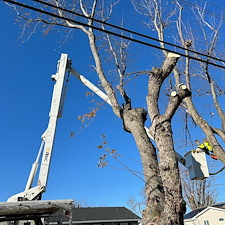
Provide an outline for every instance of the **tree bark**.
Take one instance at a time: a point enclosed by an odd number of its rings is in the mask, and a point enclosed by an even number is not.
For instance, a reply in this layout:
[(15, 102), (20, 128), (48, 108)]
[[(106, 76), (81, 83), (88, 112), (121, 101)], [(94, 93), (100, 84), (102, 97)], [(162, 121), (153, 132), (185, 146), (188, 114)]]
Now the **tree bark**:
[(159, 225), (160, 218), (163, 211), (164, 199), (164, 194), (163, 187), (159, 172), (158, 163), (156, 152), (156, 150), (154, 146), (149, 139), (149, 138), (144, 127), (144, 123), (146, 119), (146, 111), (142, 108), (131, 108), (127, 104), (121, 112), (124, 123), (125, 130), (132, 133), (141, 156), (145, 180), (146, 207), (144, 211), (142, 220), (143, 224), (155, 224)]
[(185, 205), (185, 201), (183, 200), (181, 186), (181, 182), (179, 174), (178, 164), (176, 158), (174, 149), (174, 145), (172, 135), (171, 123), (170, 120), (165, 119), (164, 116), (159, 116), (161, 117), (157, 118), (158, 122), (155, 128), (155, 133), (156, 139), (155, 139), (159, 153), (160, 163), (159, 161), (160, 174), (162, 179), (165, 196), (164, 206), (164, 210), (161, 216), (162, 220), (160, 224), (168, 225), (171, 224), (183, 224), (183, 215), (186, 209)]
[(165, 60), (161, 68), (153, 68), (149, 75), (148, 94), (147, 98), (148, 110), (152, 123), (149, 131), (151, 135), (154, 139), (159, 153), (159, 164), (160, 176), (162, 180), (163, 184), (163, 188), (165, 197), (163, 211), (161, 215), (161, 218), (158, 224), (162, 225), (175, 224), (183, 224), (183, 215), (186, 209), (185, 202), (182, 197), (181, 184), (177, 160), (175, 154), (173, 139), (172, 134), (171, 121), (174, 114), (177, 109), (182, 101), (186, 96), (191, 95), (186, 86), (183, 89), (181, 84), (179, 89), (178, 87), (178, 92), (171, 96), (171, 97), (166, 110), (163, 115), (160, 114), (158, 106), (158, 100), (160, 92), (161, 87), (164, 81), (169, 75), (175, 66), (179, 57), (178, 55), (168, 54), (168, 56)]

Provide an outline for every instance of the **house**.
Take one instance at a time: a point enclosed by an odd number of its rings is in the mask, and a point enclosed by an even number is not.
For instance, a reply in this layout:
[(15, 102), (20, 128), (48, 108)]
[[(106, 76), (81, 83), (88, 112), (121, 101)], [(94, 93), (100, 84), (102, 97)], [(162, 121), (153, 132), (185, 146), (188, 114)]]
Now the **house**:
[(141, 218), (126, 208), (124, 207), (82, 207), (78, 208), (74, 207), (72, 209), (72, 215), (71, 219), (67, 212), (62, 210), (45, 219), (45, 223), (51, 225), (58, 224), (79, 225), (133, 225), (138, 225), (141, 220)]
[(187, 225), (225, 225), (225, 202), (221, 202), (223, 203), (220, 203), (210, 206), (198, 208), (188, 213), (184, 216), (184, 224)]

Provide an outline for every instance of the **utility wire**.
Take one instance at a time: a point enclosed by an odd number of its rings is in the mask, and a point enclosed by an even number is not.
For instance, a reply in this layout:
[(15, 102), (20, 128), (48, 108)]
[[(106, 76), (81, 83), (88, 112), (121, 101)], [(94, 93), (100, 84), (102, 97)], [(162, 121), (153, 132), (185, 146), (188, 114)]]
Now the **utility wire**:
[[(184, 0), (178, 0), (178, 2), (189, 7), (192, 7), (199, 10), (199, 11), (204, 12), (207, 14), (208, 14), (216, 18), (218, 18), (224, 20), (225, 20), (225, 17), (221, 15), (206, 9), (202, 10), (204, 9), (200, 9), (202, 8), (200, 7), (199, 6)], [(221, 8), (220, 6), (219, 8)]]
[[(97, 22), (114, 28), (140, 36), (148, 39), (166, 44), (183, 50), (187, 50), (187, 49), (183, 47), (169, 42), (163, 41), (153, 37), (142, 34), (138, 32), (136, 32), (132, 30), (117, 26), (95, 18), (91, 18), (92, 20)], [(86, 16), (82, 14), (75, 12), (71, 10), (54, 5), (47, 2), (44, 2), (40, 0), (32, 0), (34, 1), (48, 6), (73, 14), (87, 19), (91, 19)], [(210, 56), (206, 54), (202, 53), (189, 49), (188, 50), (188, 51), (202, 56), (216, 60), (225, 63), (225, 60), (220, 59), (216, 57)]]
[[(132, 38), (131, 37), (119, 34), (118, 33), (107, 30), (91, 25), (86, 24), (82, 22), (62, 16), (46, 11), (42, 10), (44, 9), (39, 9), (32, 6), (27, 5), (23, 3), (17, 2), (10, 0), (2, 0), (2, 1), (11, 3), (37, 12), (60, 19), (69, 21), (70, 22), (81, 25), (86, 27), (95, 29), (99, 31), (103, 32), (116, 36), (135, 42), (141, 44), (151, 47), (156, 48), (161, 50), (165, 50), (172, 53), (179, 54), (180, 56), (187, 57), (191, 59), (199, 61), (205, 63), (221, 68), (225, 69), (225, 66), (220, 65), (209, 61), (208, 59), (206, 60), (201, 58), (188, 55), (188, 56), (182, 53), (179, 53), (173, 50), (171, 50), (167, 48), (163, 48), (159, 46), (155, 45), (142, 41)], [(215, 58), (217, 60), (222, 61), (222, 60)], [(208, 58), (210, 58), (210, 56), (206, 55)], [(203, 55), (202, 53), (198, 53), (198, 54)], [(61, 26), (64, 26), (62, 23)]]

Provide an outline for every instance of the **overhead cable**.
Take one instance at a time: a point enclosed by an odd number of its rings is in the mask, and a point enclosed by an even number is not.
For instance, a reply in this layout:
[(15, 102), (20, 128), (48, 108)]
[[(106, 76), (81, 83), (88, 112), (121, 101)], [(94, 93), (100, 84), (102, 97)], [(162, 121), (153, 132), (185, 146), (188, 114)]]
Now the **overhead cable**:
[[(170, 46), (178, 48), (183, 50), (187, 50), (187, 49), (181, 46), (174, 44), (170, 42), (160, 40), (156, 38), (136, 32), (132, 30), (117, 26), (110, 23), (105, 22), (95, 18), (90, 18), (94, 21), (111, 27), (127, 32), (149, 39), (155, 41), (160, 42), (164, 44), (170, 45)], [(91, 19), (86, 16), (82, 14), (75, 12), (74, 11), (51, 4), (50, 3), (39, 0), (33, 0), (33, 1), (49, 6), (57, 9), (60, 10), (73, 14), (77, 16), (84, 17), (82, 18)], [(205, 57), (219, 61), (225, 63), (225, 60), (220, 59), (216, 57), (210, 56), (206, 54), (202, 53), (189, 49), (188, 50), (188, 51)]]
[[(159, 46), (155, 45), (139, 40), (135, 39), (131, 37), (120, 34), (107, 30), (103, 29), (93, 25), (91, 25), (65, 17), (66, 16), (62, 16), (46, 11), (42, 10), (44, 9), (39, 9), (32, 6), (27, 5), (23, 3), (12, 1), (14, 0), (1, 0), (3, 1), (11, 3), (37, 12), (60, 19), (64, 20), (77, 24), (90, 28), (96, 29), (96, 30), (110, 34), (122, 38), (141, 44), (151, 47), (177, 54), (181, 55), (179, 56), (187, 57), (191, 59), (199, 61), (205, 63), (221, 68), (225, 69), (225, 66), (220, 65), (209, 61), (210, 56), (206, 55), (208, 59), (206, 59), (206, 60), (199, 57), (195, 57), (190, 55), (186, 55), (173, 50), (167, 48), (163, 48)], [(214, 58), (217, 60), (222, 61), (221, 59)], [(57, 24), (63, 26), (65, 26), (62, 24)], [(201, 53), (197, 53), (202, 55), (204, 55)]]
[(210, 15), (216, 18), (218, 18), (224, 20), (225, 20), (225, 17), (221, 15), (216, 13), (209, 10), (203, 9), (197, 5), (194, 4), (187, 1), (182, 0), (178, 0), (178, 2), (189, 7), (192, 7), (199, 10), (200, 11)]

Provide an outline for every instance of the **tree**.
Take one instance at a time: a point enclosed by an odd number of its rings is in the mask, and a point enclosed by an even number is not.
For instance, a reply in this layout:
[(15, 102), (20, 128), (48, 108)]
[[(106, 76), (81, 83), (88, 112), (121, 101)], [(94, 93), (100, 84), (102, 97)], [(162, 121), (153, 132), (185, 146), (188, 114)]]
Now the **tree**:
[[(182, 192), (187, 205), (191, 210), (195, 210), (196, 208), (210, 206), (216, 203), (217, 194), (216, 189), (212, 187), (216, 185), (214, 184), (213, 179), (195, 180), (190, 180), (189, 175), (187, 170), (180, 169), (181, 171)], [(140, 215), (145, 207), (146, 203), (144, 192), (141, 192), (139, 197), (142, 199), (138, 200), (133, 196), (132, 196), (128, 199), (127, 204), (131, 211), (132, 211)]]
[[(142, 2), (132, 1), (137, 11), (142, 14), (149, 17), (151, 21), (148, 26), (156, 30), (162, 48), (165, 49), (164, 38), (166, 33), (166, 29), (173, 22), (169, 19), (174, 16), (177, 9), (177, 18), (176, 23), (177, 33), (177, 37), (176, 41), (185, 49), (186, 58), (183, 67), (179, 68), (176, 65), (173, 69), (175, 82), (178, 87), (181, 82), (186, 83), (188, 90), (192, 92), (192, 94), (183, 99), (183, 105), (195, 124), (199, 126), (210, 144), (213, 148), (213, 151), (220, 159), (224, 164), (224, 151), (217, 138), (216, 135), (224, 141), (224, 113), (221, 105), (218, 100), (218, 97), (221, 96), (220, 92), (223, 91), (215, 81), (219, 77), (210, 75), (209, 66), (210, 56), (217, 57), (217, 51), (219, 51), (216, 47), (218, 40), (218, 33), (222, 24), (220, 20), (217, 24), (214, 17), (211, 21), (206, 19), (205, 6), (202, 8), (193, 5), (192, 9), (196, 19), (199, 23), (203, 38), (204, 44), (195, 41), (200, 36), (199, 34), (195, 36), (190, 24), (185, 25), (182, 19), (183, 12), (183, 8), (178, 1), (174, 2), (175, 6), (174, 9), (169, 12), (165, 10), (165, 6), (169, 6), (162, 1), (140, 1)], [(193, 96), (193, 88), (197, 89), (195, 81), (197, 75), (202, 83), (204, 78), (204, 84), (208, 84), (209, 89), (203, 89), (199, 87), (198, 92), (203, 91), (209, 93), (212, 98), (212, 103), (217, 111), (220, 120), (222, 124), (222, 129), (215, 128), (209, 124), (206, 119), (201, 116), (202, 112), (201, 110), (197, 110)], [(204, 48), (208, 57), (205, 63), (200, 63), (200, 67), (196, 66), (200, 71), (199, 74), (194, 74), (195, 69), (190, 66), (191, 61), (189, 57), (190, 55), (190, 50), (198, 50), (198, 45)], [(163, 49), (163, 54), (167, 57), (167, 52)], [(167, 14), (167, 17), (163, 17), (163, 14)], [(199, 184), (205, 185), (205, 181)], [(197, 98), (200, 99), (199, 93)], [(185, 74), (182, 78), (181, 74)], [(207, 112), (211, 114), (211, 111)], [(193, 81), (193, 84), (190, 82)]]
[(188, 175), (186, 171), (185, 170), (182, 174), (182, 186), (183, 194), (187, 204), (191, 210), (195, 210), (197, 208), (212, 205), (216, 203), (216, 191), (212, 188), (213, 184), (213, 180), (211, 179), (197, 180), (190, 180)]
[[(201, 115), (202, 106), (197, 108), (194, 96), (199, 93), (198, 89), (211, 95), (221, 121), (225, 122), (222, 108), (219, 104), (218, 98), (224, 92), (210, 75), (211, 71), (209, 67), (212, 60), (211, 56), (216, 56), (216, 45), (218, 38), (218, 31), (222, 24), (212, 26), (206, 21), (204, 11), (194, 10), (205, 41), (207, 60), (199, 64), (189, 58), (198, 58), (197, 52), (192, 51), (201, 49), (204, 45), (196, 41), (190, 24), (184, 25), (182, 18), (182, 7), (177, 0), (171, 3), (159, 0), (153, 0), (131, 1), (136, 11), (145, 17), (151, 22), (145, 23), (157, 33), (162, 53), (159, 59), (162, 65), (147, 71), (149, 77), (146, 100), (147, 110), (143, 107), (134, 107), (132, 95), (126, 87), (126, 76), (128, 72), (127, 53), (132, 44), (131, 40), (113, 38), (110, 34), (101, 34), (102, 38), (98, 38), (99, 32), (93, 29), (93, 25), (98, 27), (100, 23), (95, 21), (96, 18), (102, 21), (100, 27), (104, 30), (113, 13), (113, 8), (118, 5), (120, 1), (110, 1), (112, 2), (94, 0), (90, 1), (59, 1), (51, 0), (55, 7), (45, 7), (57, 16), (50, 17), (43, 14), (30, 14), (23, 10), (17, 10), (19, 17), (25, 21), (24, 26), (33, 25), (36, 30), (39, 24), (44, 23), (45, 34), (56, 26), (83, 31), (86, 35), (93, 58), (95, 71), (100, 81), (101, 87), (109, 97), (114, 114), (121, 119), (125, 131), (132, 134), (136, 143), (142, 161), (145, 183), (146, 207), (142, 216), (142, 224), (166, 224), (183, 224), (183, 216), (185, 212), (185, 202), (182, 195), (181, 182), (178, 165), (176, 158), (173, 131), (175, 112), (188, 113), (196, 125), (200, 127), (210, 143), (215, 153), (224, 164), (225, 162), (225, 154), (222, 147), (216, 137), (217, 134), (224, 142), (225, 138), (224, 130), (212, 127)], [(184, 50), (182, 61), (179, 54), (171, 53), (165, 46), (164, 39), (168, 33), (167, 28), (171, 28), (178, 43)], [(102, 48), (105, 47), (113, 62), (112, 67), (118, 73), (118, 85), (113, 85), (107, 73)], [(68, 8), (77, 13), (81, 13), (85, 17), (78, 20), (76, 16), (69, 12), (61, 9), (61, 7)], [(208, 39), (204, 24), (212, 33), (212, 38)], [(150, 120), (149, 132), (145, 128), (146, 119)], [(199, 88), (204, 81), (204, 89)], [(163, 108), (160, 102), (163, 98)], [(171, 34), (168, 40), (172, 41)], [(199, 94), (197, 99), (202, 99)], [(79, 22), (73, 22), (74, 18)], [(197, 75), (195, 69), (199, 70)]]
[(142, 212), (145, 207), (146, 203), (144, 189), (140, 194), (141, 198), (142, 199), (138, 201), (134, 196), (132, 196), (127, 200), (127, 204), (131, 211), (132, 211), (137, 214), (141, 216)]

